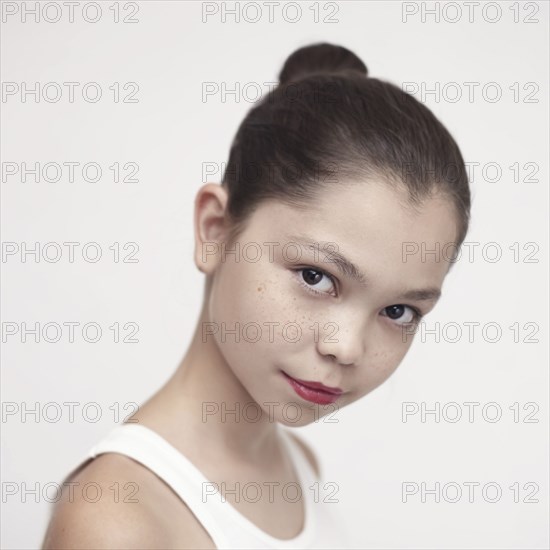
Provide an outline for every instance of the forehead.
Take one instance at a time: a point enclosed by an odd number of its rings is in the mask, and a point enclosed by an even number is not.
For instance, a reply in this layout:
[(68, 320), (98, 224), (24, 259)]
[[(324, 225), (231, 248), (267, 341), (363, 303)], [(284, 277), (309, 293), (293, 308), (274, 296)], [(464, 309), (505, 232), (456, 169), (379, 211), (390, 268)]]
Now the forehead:
[(283, 244), (293, 240), (288, 236), (304, 235), (315, 241), (334, 243), (334, 248), (367, 274), (371, 283), (403, 285), (403, 278), (408, 277), (411, 284), (441, 284), (449, 266), (449, 261), (452, 251), (449, 247), (456, 237), (456, 219), (453, 207), (449, 200), (441, 196), (425, 199), (423, 203), (414, 207), (408, 204), (406, 192), (382, 183), (372, 183), (342, 186), (323, 191), (305, 208), (295, 208), (276, 201), (265, 202), (256, 210), (250, 222), (248, 236), (257, 240), (265, 239)]

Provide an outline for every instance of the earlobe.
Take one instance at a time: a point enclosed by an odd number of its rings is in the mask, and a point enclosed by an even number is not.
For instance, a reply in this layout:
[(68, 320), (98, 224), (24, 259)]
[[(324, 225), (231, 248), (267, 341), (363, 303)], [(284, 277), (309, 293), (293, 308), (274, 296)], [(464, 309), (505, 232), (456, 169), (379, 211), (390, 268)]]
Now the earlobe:
[(226, 190), (220, 184), (212, 183), (206, 183), (199, 190), (195, 198), (194, 211), (195, 251), (194, 257), (197, 268), (206, 275), (211, 274), (216, 268), (219, 262), (221, 244), (226, 236), (226, 208), (228, 196)]

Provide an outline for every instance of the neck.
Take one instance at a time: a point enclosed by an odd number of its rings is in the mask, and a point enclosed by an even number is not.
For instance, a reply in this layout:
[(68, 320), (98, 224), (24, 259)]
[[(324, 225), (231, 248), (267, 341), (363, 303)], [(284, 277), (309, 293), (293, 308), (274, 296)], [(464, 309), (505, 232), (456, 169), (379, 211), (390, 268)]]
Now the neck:
[(263, 411), (236, 377), (222, 355), (212, 336), (203, 339), (202, 328), (209, 319), (206, 299), (192, 340), (177, 370), (161, 389), (147, 401), (134, 417), (162, 433), (177, 444), (186, 441), (204, 441), (209, 451), (222, 451), (254, 463), (263, 461), (270, 457), (276, 447), (277, 424), (269, 414)]

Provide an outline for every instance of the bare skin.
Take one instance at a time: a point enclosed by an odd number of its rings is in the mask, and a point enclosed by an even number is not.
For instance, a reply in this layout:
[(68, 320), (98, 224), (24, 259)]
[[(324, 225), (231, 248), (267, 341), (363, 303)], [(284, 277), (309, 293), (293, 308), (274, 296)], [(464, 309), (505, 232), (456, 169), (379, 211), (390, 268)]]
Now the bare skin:
[[(344, 389), (335, 406), (342, 408), (363, 397), (385, 381), (394, 372), (413, 342), (412, 330), (404, 337), (404, 327), (413, 324), (415, 308), (425, 315), (434, 307), (438, 297), (425, 292), (404, 298), (412, 290), (440, 290), (450, 264), (444, 257), (409, 255), (404, 262), (403, 242), (424, 243), (427, 250), (455, 241), (455, 214), (449, 201), (435, 196), (413, 210), (407, 205), (404, 193), (378, 183), (348, 186), (324, 192), (306, 211), (274, 202), (260, 204), (239, 239), (240, 251), (231, 255), (223, 248), (228, 232), (226, 217), (227, 192), (220, 185), (209, 183), (200, 188), (195, 201), (195, 264), (207, 277), (203, 306), (192, 340), (175, 374), (130, 419), (156, 431), (197, 466), (208, 480), (233, 486), (238, 482), (298, 482), (296, 472), (279, 435), (279, 423), (289, 427), (305, 426), (335, 409), (312, 404), (295, 393), (281, 370), (293, 377)], [(127, 457), (108, 452), (83, 466), (72, 478), (82, 484), (93, 480), (103, 486), (133, 482), (139, 485), (139, 503), (114, 503), (111, 497), (90, 504), (76, 494), (72, 503), (64, 497), (56, 507), (42, 548), (215, 548), (212, 539), (178, 496), (152, 472)], [(278, 539), (291, 539), (302, 531), (304, 519), (303, 502), (290, 503), (280, 497), (269, 503), (267, 492), (255, 504), (228, 494), (228, 501), (259, 528)], [(330, 242), (366, 276), (366, 286), (338, 270), (321, 246), (316, 256), (303, 248), (297, 261), (296, 248), (281, 250), (297, 234), (306, 234), (316, 241)], [(336, 285), (326, 275), (313, 285), (318, 294), (306, 289), (303, 273), (308, 267), (332, 275)], [(255, 405), (260, 420), (248, 421), (244, 415), (223, 415), (222, 403), (230, 410)], [(261, 328), (260, 335), (243, 334), (223, 333), (248, 323)], [(296, 438), (316, 473), (318, 464), (310, 448)], [(302, 330), (298, 340), (282, 330), (289, 321)], [(289, 403), (301, 413), (298, 420), (283, 413)], [(258, 261), (251, 261), (259, 248), (263, 251)], [(279, 243), (271, 251), (261, 243)], [(242, 248), (254, 245), (245, 256)]]

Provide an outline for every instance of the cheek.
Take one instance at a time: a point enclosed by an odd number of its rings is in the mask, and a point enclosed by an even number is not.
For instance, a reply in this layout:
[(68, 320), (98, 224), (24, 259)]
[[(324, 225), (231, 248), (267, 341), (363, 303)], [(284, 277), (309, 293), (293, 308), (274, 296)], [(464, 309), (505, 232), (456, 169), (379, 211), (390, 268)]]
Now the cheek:
[(280, 355), (285, 346), (292, 346), (297, 334), (294, 322), (301, 323), (295, 311), (297, 302), (285, 286), (284, 272), (275, 272), (272, 265), (260, 263), (253, 264), (241, 262), (226, 264), (219, 273), (212, 289), (209, 314), (217, 344), (230, 365), (238, 365), (238, 369), (252, 368), (252, 362), (258, 367), (261, 361), (272, 360), (275, 355)]
[(402, 335), (400, 331), (395, 331), (395, 334), (384, 335), (372, 340), (370, 350), (365, 360), (365, 365), (361, 372), (359, 384), (362, 394), (368, 393), (388, 379), (398, 367), (407, 353), (412, 343), (411, 339), (407, 342), (402, 342)]

